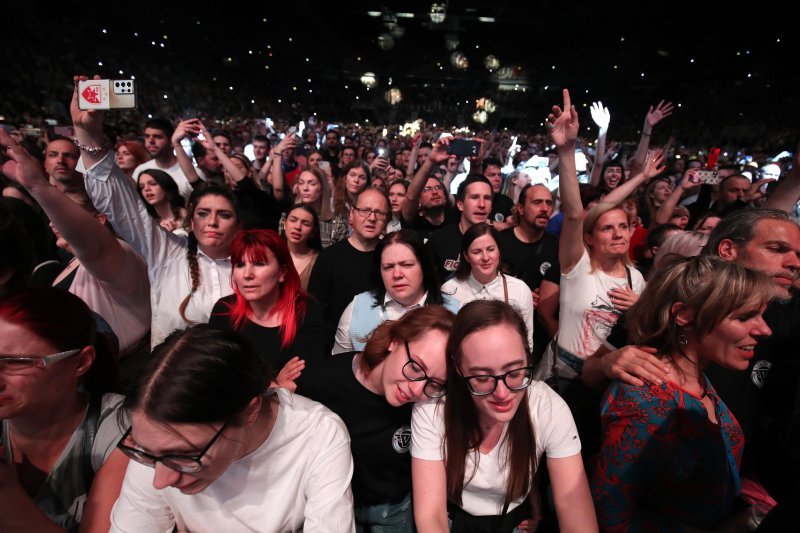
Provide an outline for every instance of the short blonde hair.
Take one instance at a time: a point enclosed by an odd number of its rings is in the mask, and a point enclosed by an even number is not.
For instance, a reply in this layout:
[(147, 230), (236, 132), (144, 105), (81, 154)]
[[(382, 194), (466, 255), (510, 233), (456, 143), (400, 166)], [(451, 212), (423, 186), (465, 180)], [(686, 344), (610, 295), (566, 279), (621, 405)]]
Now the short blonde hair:
[[(626, 323), (629, 329), (629, 339), (632, 344), (654, 347), (671, 361), (677, 355), (683, 353), (678, 337), (688, 334), (698, 339), (707, 335), (726, 317), (738, 309), (754, 304), (763, 305), (769, 302), (773, 294), (772, 284), (765, 274), (716, 257), (706, 255), (689, 258), (674, 263), (651, 279), (639, 299), (626, 314)], [(673, 308), (675, 303), (681, 303), (695, 314), (692, 322), (684, 327), (678, 326)]]

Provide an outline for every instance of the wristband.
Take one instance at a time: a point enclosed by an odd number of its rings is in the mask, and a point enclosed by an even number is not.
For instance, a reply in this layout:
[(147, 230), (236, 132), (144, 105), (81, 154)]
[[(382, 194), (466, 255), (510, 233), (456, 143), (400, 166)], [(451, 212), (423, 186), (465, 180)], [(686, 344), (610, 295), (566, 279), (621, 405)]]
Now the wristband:
[(98, 146), (92, 147), (81, 145), (76, 136), (73, 140), (74, 144), (81, 150), (86, 152), (90, 155), (94, 156), (98, 155), (103, 152), (109, 149), (108, 139), (104, 139), (103, 143)]

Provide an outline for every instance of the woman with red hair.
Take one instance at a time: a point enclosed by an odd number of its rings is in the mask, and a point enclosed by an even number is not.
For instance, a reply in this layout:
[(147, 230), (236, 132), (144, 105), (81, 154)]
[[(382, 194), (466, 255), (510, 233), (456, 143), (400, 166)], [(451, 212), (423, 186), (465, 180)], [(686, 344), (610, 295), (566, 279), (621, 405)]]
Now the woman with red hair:
[(141, 143), (137, 141), (123, 141), (117, 146), (116, 157), (117, 164), (132, 181), (135, 181), (133, 177), (133, 173), (136, 168), (143, 163), (151, 159), (147, 151)]
[(294, 380), (300, 376), (306, 360), (322, 357), (325, 352), (325, 335), (317, 305), (302, 288), (287, 245), (273, 230), (250, 230), (238, 232), (231, 247), (232, 283), (234, 294), (220, 299), (213, 309), (210, 324), (233, 329), (249, 340), (264, 360), (278, 372), (277, 384), (293, 391), (295, 387)]

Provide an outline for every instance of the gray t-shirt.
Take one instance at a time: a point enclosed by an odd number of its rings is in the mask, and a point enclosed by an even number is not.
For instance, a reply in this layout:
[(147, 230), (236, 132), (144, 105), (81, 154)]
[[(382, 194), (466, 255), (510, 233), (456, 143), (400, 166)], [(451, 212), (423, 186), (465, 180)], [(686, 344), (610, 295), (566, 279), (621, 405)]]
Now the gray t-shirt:
[[(96, 473), (114, 450), (125, 428), (119, 428), (116, 414), (124, 398), (116, 394), (104, 394), (100, 403), (99, 415), (92, 416), (87, 408), (87, 414), (68, 442), (47, 478), (33, 499), (38, 508), (59, 526), (71, 531), (77, 531), (82, 517), (91, 482), (87, 475), (89, 466)], [(0, 423), (0, 440), (7, 460), (12, 461), (8, 425), (8, 421), (4, 420)], [(94, 440), (90, 443), (85, 441), (94, 433)], [(90, 450), (91, 456), (87, 458), (85, 453)], [(95, 424), (97, 429), (90, 428)]]

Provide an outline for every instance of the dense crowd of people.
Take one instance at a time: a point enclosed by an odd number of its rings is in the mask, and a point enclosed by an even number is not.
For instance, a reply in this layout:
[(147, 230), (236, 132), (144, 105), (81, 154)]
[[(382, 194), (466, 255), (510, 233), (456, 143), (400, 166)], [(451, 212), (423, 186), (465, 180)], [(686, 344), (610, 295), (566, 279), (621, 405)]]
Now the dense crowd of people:
[[(664, 100), (648, 109), (639, 140), (607, 141), (612, 114), (598, 101), (590, 107), (598, 138), (580, 139), (578, 114), (566, 89), (547, 117), (544, 133), (487, 131), (469, 135), (433, 125), (277, 124), (243, 117), (223, 128), (197, 117), (149, 118), (138, 131), (113, 113), (79, 108), (76, 76), (69, 137), (48, 130), (0, 129), (2, 152), (0, 244), (0, 531), (373, 531), (377, 532), (662, 531), (789, 531), (800, 499), (800, 231), (800, 156), (689, 151), (673, 142), (654, 147), (650, 137), (677, 109)], [(457, 148), (466, 140), (474, 149), (468, 156)]]

